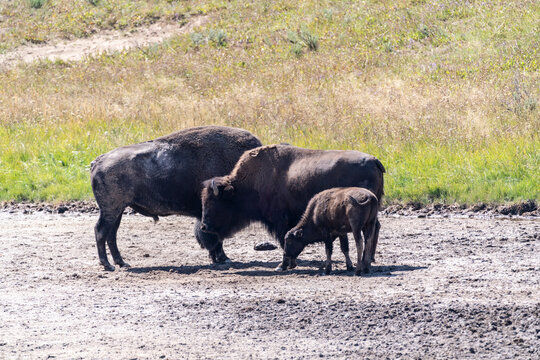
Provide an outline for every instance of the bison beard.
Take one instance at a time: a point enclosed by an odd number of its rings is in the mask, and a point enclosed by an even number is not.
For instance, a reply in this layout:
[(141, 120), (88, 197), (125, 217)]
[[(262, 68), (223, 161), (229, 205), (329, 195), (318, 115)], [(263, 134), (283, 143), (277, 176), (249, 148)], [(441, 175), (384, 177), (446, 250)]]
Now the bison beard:
[[(334, 151), (312, 150), (284, 145), (272, 145), (252, 149), (244, 153), (230, 174), (205, 181), (203, 185), (202, 198), (203, 211), (201, 231), (216, 234), (222, 239), (232, 235), (254, 221), (261, 222), (278, 241), (283, 249), (285, 234), (298, 222), (310, 199), (316, 194), (324, 190), (335, 187), (362, 187), (371, 190), (381, 201), (383, 193), (383, 178), (384, 168), (378, 159), (370, 155), (355, 151)], [(374, 261), (375, 249), (380, 225), (377, 221), (376, 234), (370, 257)]]
[(261, 145), (260, 141), (246, 130), (219, 126), (207, 126), (187, 129), (151, 141), (118, 148), (98, 157), (91, 165), (91, 183), (95, 198), (100, 210), (99, 218), (95, 228), (96, 243), (100, 262), (106, 270), (115, 270), (107, 258), (105, 244), (106, 242), (115, 263), (120, 266), (127, 266), (120, 254), (117, 246), (116, 235), (124, 209), (129, 206), (142, 215), (153, 217), (156, 221), (159, 217), (176, 214), (196, 217), (195, 236), (200, 245), (208, 249), (212, 261), (216, 263), (228, 260), (222, 248), (222, 241), (214, 234), (200, 232), (201, 205), (200, 196), (203, 181), (212, 177), (224, 175), (230, 172), (241, 155), (247, 150)]

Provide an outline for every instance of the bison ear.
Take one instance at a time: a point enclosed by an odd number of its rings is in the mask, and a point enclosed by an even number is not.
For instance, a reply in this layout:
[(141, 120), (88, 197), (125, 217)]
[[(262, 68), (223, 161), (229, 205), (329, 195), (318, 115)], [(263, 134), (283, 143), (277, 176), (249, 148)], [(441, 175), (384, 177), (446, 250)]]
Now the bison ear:
[(303, 236), (303, 230), (301, 229), (297, 229), (297, 231), (296, 229), (294, 233), (293, 233), (295, 237), (300, 238), (304, 237)]

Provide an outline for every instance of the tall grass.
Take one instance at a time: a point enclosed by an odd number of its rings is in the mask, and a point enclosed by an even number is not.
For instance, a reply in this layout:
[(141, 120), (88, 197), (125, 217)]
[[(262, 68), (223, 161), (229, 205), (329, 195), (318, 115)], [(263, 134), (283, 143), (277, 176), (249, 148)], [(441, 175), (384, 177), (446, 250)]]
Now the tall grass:
[[(304, 147), (355, 149), (378, 155), (387, 168), (386, 192), (388, 201), (500, 202), (539, 198), (540, 100), (539, 51), (540, 5), (533, 1), (508, 2), (496, 1), (477, 3), (446, 1), (434, 3), (414, 0), (405, 2), (279, 1), (197, 2), (198, 9), (210, 9), (207, 26), (152, 47), (97, 56), (73, 63), (43, 61), (0, 72), (0, 199), (63, 200), (91, 197), (86, 167), (95, 156), (120, 145), (144, 140), (193, 125), (221, 124), (248, 128), (267, 143), (287, 141)], [(124, 2), (101, 1), (88, 7), (104, 10), (104, 4), (116, 4), (110, 15), (142, 13), (137, 6), (130, 7)], [(50, 24), (55, 2), (49, 0), (42, 10), (47, 10), (36, 24)], [(155, 1), (156, 11), (167, 20), (166, 10), (177, 2)], [(182, 8), (187, 18), (197, 13), (189, 1)], [(71, 13), (79, 11), (77, 6), (58, 1)], [(22, 42), (23, 35), (12, 33), (10, 43)]]

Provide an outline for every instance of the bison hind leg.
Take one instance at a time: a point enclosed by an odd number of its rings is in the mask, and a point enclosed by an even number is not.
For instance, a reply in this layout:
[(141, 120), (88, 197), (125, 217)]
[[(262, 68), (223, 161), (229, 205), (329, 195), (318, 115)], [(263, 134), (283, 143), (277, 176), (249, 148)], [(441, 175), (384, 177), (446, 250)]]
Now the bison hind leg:
[(105, 212), (100, 209), (100, 215), (94, 229), (95, 230), (96, 244), (98, 252), (98, 256), (101, 264), (106, 271), (114, 271), (114, 267), (109, 262), (106, 251), (105, 242), (109, 247), (109, 249), (114, 260), (118, 265), (123, 266), (128, 265), (122, 260), (116, 244), (116, 236), (118, 228), (119, 227), (123, 209), (112, 212)]
[(354, 269), (352, 262), (349, 255), (349, 244), (347, 234), (343, 235), (339, 236), (341, 250), (344, 255), (346, 262), (346, 267), (347, 271), (353, 271)]
[(122, 215), (122, 211), (118, 216), (114, 223), (109, 237), (107, 237), (107, 242), (110, 252), (115, 264), (121, 267), (130, 267), (130, 265), (124, 261), (120, 254), (117, 244), (117, 231), (119, 227), (121, 221)]

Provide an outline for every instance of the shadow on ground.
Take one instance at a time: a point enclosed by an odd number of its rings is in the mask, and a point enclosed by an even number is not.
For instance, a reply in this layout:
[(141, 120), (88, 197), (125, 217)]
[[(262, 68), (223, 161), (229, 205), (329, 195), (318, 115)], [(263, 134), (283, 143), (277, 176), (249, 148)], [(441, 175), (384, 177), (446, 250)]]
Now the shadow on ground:
[[(286, 276), (292, 274), (317, 276), (321, 275), (324, 263), (320, 261), (298, 261), (298, 267), (302, 267), (303, 269), (298, 268), (283, 272), (278, 272), (274, 270), (279, 264), (279, 262), (250, 261), (245, 263), (239, 262), (232, 262), (225, 264), (216, 264), (189, 266), (190, 265), (172, 266), (137, 267), (126, 269), (130, 273), (141, 274), (158, 271), (168, 272), (188, 275), (197, 273), (202, 270), (207, 270), (224, 271), (224, 274), (230, 275), (251, 276), (257, 277), (268, 276)], [(370, 274), (361, 274), (365, 277), (387, 277), (398, 276), (393, 272), (402, 272), (426, 269), (428, 267), (422, 266), (396, 265), (390, 265), (388, 266), (372, 266)], [(354, 271), (338, 270), (334, 270), (330, 276), (354, 276)], [(241, 270), (239, 271), (229, 271), (231, 270)]]
[[(298, 263), (299, 268), (304, 266), (313, 267), (312, 269), (300, 269), (296, 268), (285, 272), (277, 272), (273, 270), (250, 270), (233, 272), (234, 274), (242, 276), (285, 276), (291, 274), (317, 276), (323, 275), (323, 263), (319, 261), (302, 261)], [(392, 272), (399, 272), (412, 271), (424, 269), (428, 267), (420, 266), (398, 265), (391, 265), (389, 266), (372, 266), (370, 274), (362, 274), (362, 277), (391, 277), (400, 275)], [(329, 276), (335, 276), (350, 277), (354, 276), (354, 271), (338, 270), (333, 270)]]

